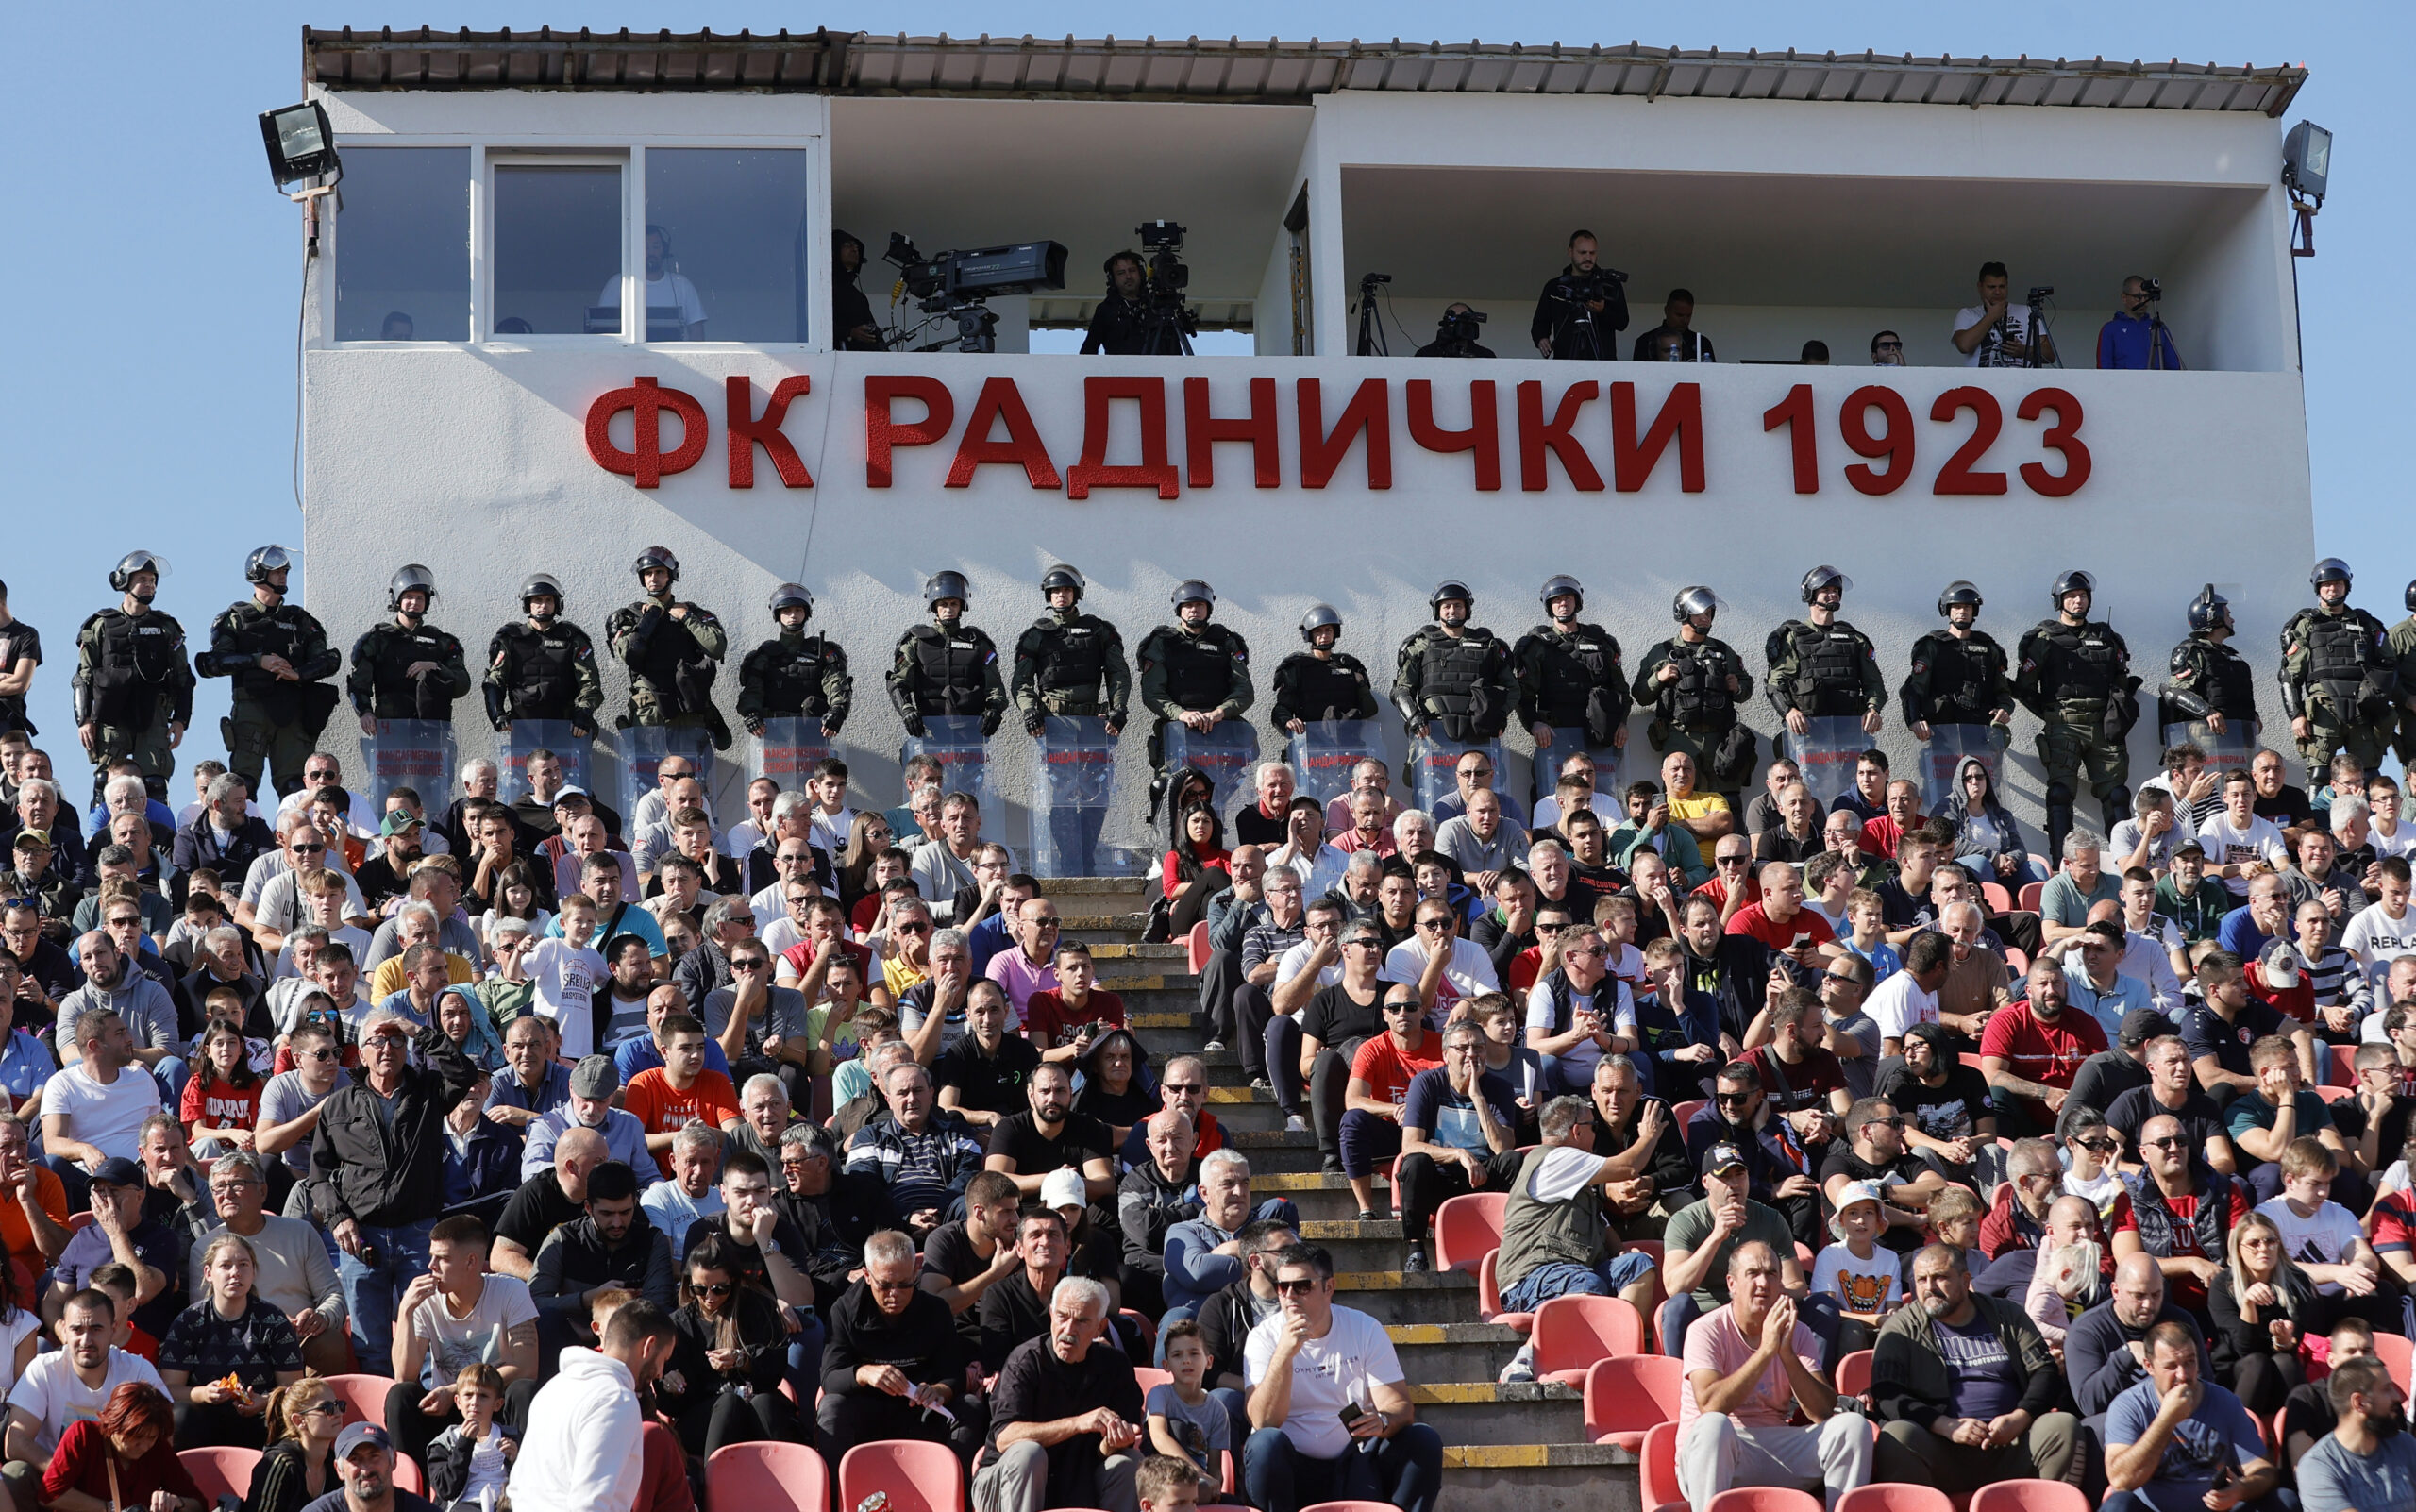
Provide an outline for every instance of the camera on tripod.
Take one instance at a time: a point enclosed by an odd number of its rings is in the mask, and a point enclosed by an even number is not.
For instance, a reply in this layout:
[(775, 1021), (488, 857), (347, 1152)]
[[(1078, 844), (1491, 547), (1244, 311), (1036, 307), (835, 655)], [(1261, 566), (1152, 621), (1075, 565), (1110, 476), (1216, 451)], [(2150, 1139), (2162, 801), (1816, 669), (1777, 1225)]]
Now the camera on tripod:
[(1190, 272), (1180, 258), (1186, 227), (1167, 219), (1145, 222), (1134, 231), (1145, 253), (1144, 317), (1145, 353), (1149, 355), (1191, 354), (1190, 338), (1197, 330), (1197, 317), (1184, 301)]
[(2162, 296), (2161, 281), (2156, 278), (2143, 277), (2139, 280), (2142, 298), (2151, 302), (2160, 301)]
[(881, 260), (898, 268), (905, 289), (924, 313), (954, 317), (959, 332), (957, 350), (994, 351), (997, 315), (986, 308), (986, 298), (1063, 289), (1066, 249), (1052, 240), (971, 249), (952, 249), (926, 258), (903, 233), (894, 231)]
[(2055, 294), (2054, 286), (2034, 286), (2029, 289), (2025, 303), (2034, 306), (2040, 305)]
[(1552, 286), (1554, 296), (1571, 304), (1587, 304), (1608, 300), (1615, 285), (1623, 285), (1629, 277), (1623, 272), (1602, 265), (1586, 272), (1564, 274), (1554, 280)]
[(1438, 340), (1449, 343), (1475, 344), (1479, 339), (1481, 326), (1488, 319), (1485, 312), (1470, 309), (1448, 312), (1439, 320), (1437, 330)]

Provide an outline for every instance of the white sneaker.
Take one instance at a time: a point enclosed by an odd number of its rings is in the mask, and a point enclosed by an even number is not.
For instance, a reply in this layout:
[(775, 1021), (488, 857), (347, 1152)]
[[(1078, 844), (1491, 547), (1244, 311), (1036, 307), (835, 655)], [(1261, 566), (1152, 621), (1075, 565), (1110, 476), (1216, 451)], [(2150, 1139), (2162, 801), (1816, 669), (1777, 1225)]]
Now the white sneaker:
[(1535, 1377), (1533, 1359), (1533, 1346), (1529, 1345), (1521, 1348), (1499, 1375), (1499, 1384), (1507, 1385), (1534, 1384)]
[(1297, 1115), (1287, 1116), (1285, 1126), (1286, 1133), (1311, 1133), (1311, 1126), (1303, 1117)]

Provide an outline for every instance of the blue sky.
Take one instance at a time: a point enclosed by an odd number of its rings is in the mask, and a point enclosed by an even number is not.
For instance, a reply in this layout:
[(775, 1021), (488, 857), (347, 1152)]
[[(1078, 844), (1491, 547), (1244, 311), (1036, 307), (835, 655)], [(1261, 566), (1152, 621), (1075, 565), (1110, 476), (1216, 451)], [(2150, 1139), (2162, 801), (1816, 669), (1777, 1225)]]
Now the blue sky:
[[(15, 614), (42, 629), (48, 662), (37, 680), (32, 714), (73, 793), (87, 781), (69, 711), (74, 630), (110, 599), (106, 572), (133, 545), (163, 552), (175, 566), (159, 601), (199, 637), (215, 612), (242, 595), (241, 560), (253, 546), (301, 537), (292, 479), (299, 214), (268, 185), (255, 114), (299, 97), (299, 27), (310, 25), (715, 29), (839, 26), (973, 35), (1142, 33), (1590, 43), (1940, 54), (2307, 63), (2314, 75), (2291, 110), (2336, 132), (2332, 197), (2318, 224), (2320, 257), (2300, 266), (2318, 550), (2345, 557), (2359, 570), (2358, 600), (2391, 621), (2416, 564), (2402, 456), (2416, 388), (2402, 316), (2404, 249), (2416, 244), (2416, 179), (2404, 66), (2416, 32), (2406, 4), (1746, 4), (1711, 0), (1626, 22), (1541, 5), (1218, 5), (1160, 10), (1119, 6), (938, 3), (809, 11), (791, 7), (500, 0), (434, 13), (412, 0), (310, 4), (84, 5), (16, 11), (8, 32), (19, 59), (0, 104), (12, 234), (0, 242), (8, 336), (0, 386), (13, 443), (5, 496), (12, 546), (0, 561)], [(195, 754), (216, 754), (226, 682), (204, 683)], [(450, 629), (481, 643), (495, 613), (485, 606)], [(2186, 542), (2215, 561), (2257, 543)], [(409, 522), (395, 522), (396, 561), (406, 560)]]

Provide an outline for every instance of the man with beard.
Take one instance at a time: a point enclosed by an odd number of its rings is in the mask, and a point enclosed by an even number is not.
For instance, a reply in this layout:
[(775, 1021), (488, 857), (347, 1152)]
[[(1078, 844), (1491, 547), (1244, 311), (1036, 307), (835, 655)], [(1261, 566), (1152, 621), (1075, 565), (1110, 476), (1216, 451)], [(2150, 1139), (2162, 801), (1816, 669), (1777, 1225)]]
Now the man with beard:
[(2062, 1397), (2062, 1376), (2037, 1327), (2016, 1303), (1973, 1292), (1963, 1251), (1933, 1243), (1911, 1259), (1915, 1304), (1899, 1309), (1879, 1331), (1872, 1372), (1882, 1426), (1876, 1442), (1876, 1480), (1927, 1484), (1962, 1495), (2002, 1479), (2063, 1479), (2077, 1449), (2079, 1423), (2070, 1413), (2054, 1410)]
[(2354, 1507), (2402, 1506), (2416, 1504), (2416, 1443), (2405, 1433), (2407, 1396), (2379, 1359), (2359, 1359), (2336, 1368), (2328, 1380), (2328, 1394), (2340, 1422), (2336, 1429), (2298, 1461), (2296, 1471), (2302, 1506), (2308, 1512), (2336, 1512)]

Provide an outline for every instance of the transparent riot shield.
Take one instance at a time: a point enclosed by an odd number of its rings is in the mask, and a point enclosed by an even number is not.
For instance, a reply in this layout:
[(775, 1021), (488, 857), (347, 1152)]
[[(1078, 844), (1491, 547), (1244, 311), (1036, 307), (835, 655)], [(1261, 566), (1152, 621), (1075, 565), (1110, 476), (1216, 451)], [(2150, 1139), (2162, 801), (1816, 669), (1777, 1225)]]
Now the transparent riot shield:
[(2002, 792), (2003, 757), (2010, 731), (2006, 727), (1992, 724), (1964, 725), (1932, 725), (1932, 735), (1921, 751), (1923, 814), (1936, 815), (1959, 796), (1955, 777), (1966, 759), (1979, 760), (1988, 774), (1991, 793)]
[(1537, 748), (1533, 764), (1532, 798), (1536, 803), (1552, 797), (1562, 764), (1573, 754), (1582, 749), (1591, 756), (1595, 764), (1594, 789), (1597, 793), (1618, 798), (1623, 806), (1623, 748), (1587, 744), (1587, 732), (1582, 728), (1552, 727), (1552, 745)]
[(1804, 736), (1785, 736), (1788, 755), (1798, 763), (1805, 785), (1824, 813), (1840, 796), (1853, 789), (1859, 754), (1871, 746), (1871, 738), (1864, 731), (1859, 717), (1845, 715), (1810, 718)]
[(649, 726), (630, 726), (617, 731), (617, 773), (622, 785), (620, 797), (624, 814), (633, 815), (637, 802), (657, 785), (657, 771), (664, 759), (675, 753), (688, 758), (708, 795), (712, 790), (714, 752), (711, 732), (701, 728)]
[(1032, 798), (1032, 839), (1030, 850), (1035, 875), (1046, 878), (1097, 876), (1101, 860), (1099, 841), (1105, 820), (1113, 783), (1116, 740), (1107, 734), (1103, 719), (1094, 716), (1048, 716), (1037, 746)]
[(1417, 807), (1431, 815), (1440, 801), (1457, 796), (1456, 767), (1462, 756), (1476, 750), (1489, 758), (1498, 775), (1503, 759), (1499, 739), (1462, 743), (1431, 736), (1412, 740), (1409, 758), (1409, 784)]
[(410, 786), (420, 798), (423, 811), (441, 814), (451, 800), (455, 758), (454, 733), (450, 721), (416, 719), (384, 719), (377, 721), (377, 732), (361, 741), (371, 813), (383, 814), (386, 797), (396, 787)]
[(2185, 742), (2198, 745), (2206, 753), (2209, 768), (2221, 772), (2235, 768), (2246, 770), (2259, 748), (2257, 725), (2231, 721), (2223, 733), (2218, 733), (2203, 721), (2168, 723), (2163, 728), (2164, 744), (2168, 747)]
[(921, 755), (937, 763), (942, 770), (941, 787), (944, 793), (963, 791), (974, 797), (986, 816), (998, 812), (992, 803), (987, 774), (986, 744), (981, 732), (981, 715), (931, 715), (923, 719), (926, 733), (920, 737), (908, 736), (901, 745), (900, 764)]
[(1328, 804), (1349, 790), (1351, 771), (1361, 761), (1384, 758), (1381, 727), (1376, 720), (1326, 720), (1308, 723), (1302, 731), (1290, 737), (1286, 753), (1295, 774), (1296, 791)]
[(576, 734), (571, 722), (549, 720), (513, 720), (508, 728), (502, 742), (499, 797), (506, 803), (516, 803), (529, 792), (526, 772), (529, 758), (540, 750), (549, 752), (562, 762), (564, 783), (593, 793), (593, 737)]
[(776, 717), (763, 720), (763, 733), (755, 737), (757, 775), (772, 778), (783, 792), (801, 791), (818, 763), (833, 755), (833, 744), (823, 732), (819, 720), (802, 717)]
[(1162, 735), (1166, 770), (1170, 773), (1185, 766), (1197, 767), (1208, 777), (1213, 786), (1213, 804), (1220, 817), (1231, 819), (1236, 796), (1253, 792), (1252, 771), (1259, 752), (1257, 731), (1244, 720), (1227, 719), (1204, 734), (1174, 722), (1166, 726)]

